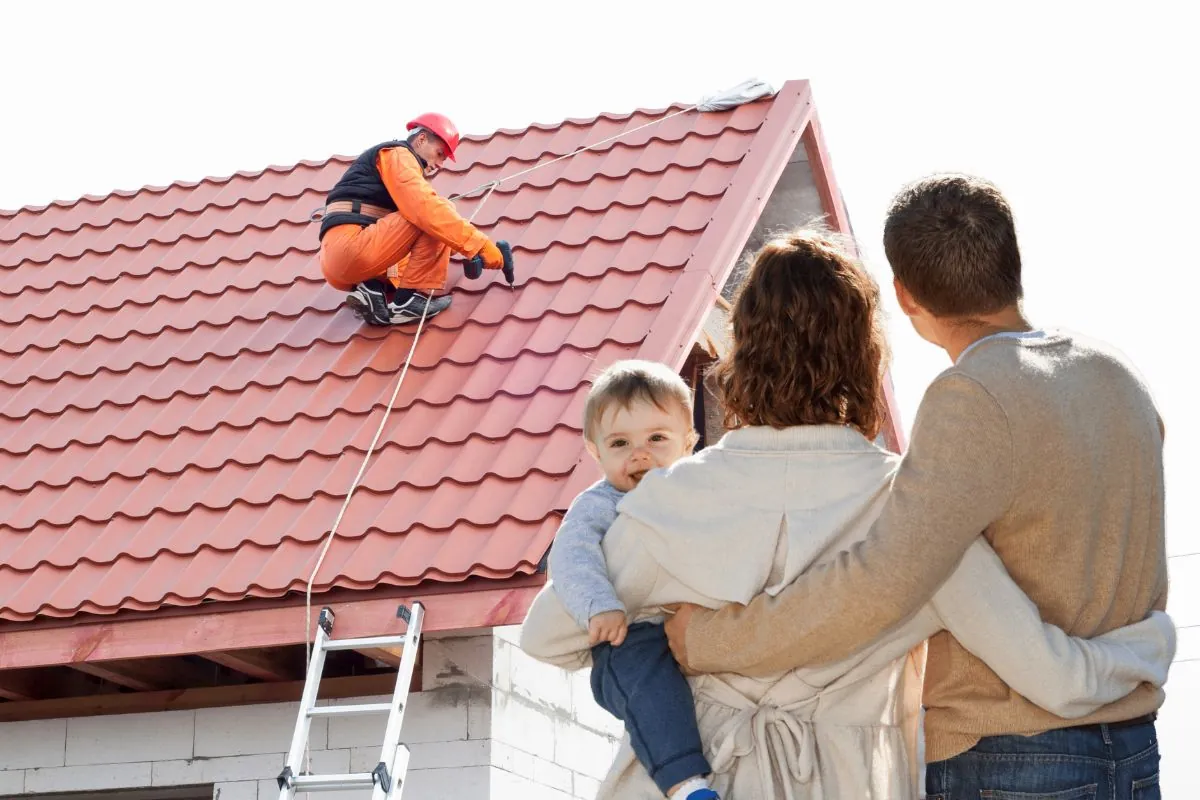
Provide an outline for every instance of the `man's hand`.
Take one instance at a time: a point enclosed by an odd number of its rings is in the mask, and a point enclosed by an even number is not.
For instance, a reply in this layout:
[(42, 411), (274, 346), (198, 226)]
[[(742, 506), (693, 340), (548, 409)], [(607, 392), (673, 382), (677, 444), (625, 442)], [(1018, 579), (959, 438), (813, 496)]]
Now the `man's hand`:
[(667, 610), (673, 612), (666, 620), (664, 628), (668, 639), (670, 649), (684, 674), (697, 674), (688, 666), (686, 647), (686, 636), (688, 624), (695, 613), (709, 613), (707, 609), (688, 603), (683, 603), (678, 605), (668, 606)]
[(504, 265), (504, 260), (503, 255), (497, 245), (493, 242), (488, 240), (479, 252), (485, 269), (496, 270), (502, 269)]
[(602, 642), (608, 642), (615, 646), (619, 646), (625, 640), (628, 628), (625, 612), (615, 610), (597, 614), (589, 619), (589, 645), (594, 646)]

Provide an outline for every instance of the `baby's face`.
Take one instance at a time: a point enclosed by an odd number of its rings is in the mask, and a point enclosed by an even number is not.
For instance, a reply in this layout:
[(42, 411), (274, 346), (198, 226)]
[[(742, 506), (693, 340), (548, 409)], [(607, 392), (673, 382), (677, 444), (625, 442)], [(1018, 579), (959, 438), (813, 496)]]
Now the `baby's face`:
[(635, 401), (627, 409), (615, 405), (605, 412), (596, 427), (595, 440), (586, 442), (588, 449), (597, 461), (609, 482), (622, 491), (628, 491), (637, 486), (643, 476), (651, 469), (668, 466), (690, 453), (695, 441), (690, 419), (683, 408), (666, 411), (649, 402)]

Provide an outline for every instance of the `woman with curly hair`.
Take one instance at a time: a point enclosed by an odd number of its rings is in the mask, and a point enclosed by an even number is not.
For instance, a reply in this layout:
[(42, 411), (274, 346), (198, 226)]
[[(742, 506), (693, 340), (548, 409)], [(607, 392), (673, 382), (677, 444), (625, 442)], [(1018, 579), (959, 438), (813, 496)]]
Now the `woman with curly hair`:
[[(799, 575), (825, 566), (866, 534), (885, 500), (899, 457), (875, 444), (885, 418), (883, 383), (888, 352), (880, 318), (878, 285), (838, 240), (820, 231), (803, 230), (772, 241), (759, 252), (732, 309), (732, 348), (713, 373), (730, 432), (711, 448), (645, 475), (619, 506), (620, 515), (601, 541), (609, 576), (632, 621), (651, 618), (681, 601), (713, 608), (779, 592)], [(701, 738), (713, 769), (712, 786), (725, 800), (880, 798), (903, 800), (917, 797), (919, 716), (925, 639), (944, 628), (1028, 699), (1064, 717), (1079, 717), (1147, 682), (1163, 683), (1174, 647), (1174, 627), (1163, 613), (1093, 640), (1075, 639), (1042, 622), (1037, 609), (1013, 581), (981, 536), (928, 606), (900, 627), (844, 662), (800, 668), (763, 678), (729, 674), (691, 676)], [(588, 636), (556, 600), (551, 579), (535, 600), (522, 630), (521, 647), (536, 658), (571, 669), (589, 664)], [(662, 796), (630, 750), (627, 736), (598, 797), (651, 799)], [(631, 687), (628, 703), (638, 703), (637, 687)]]

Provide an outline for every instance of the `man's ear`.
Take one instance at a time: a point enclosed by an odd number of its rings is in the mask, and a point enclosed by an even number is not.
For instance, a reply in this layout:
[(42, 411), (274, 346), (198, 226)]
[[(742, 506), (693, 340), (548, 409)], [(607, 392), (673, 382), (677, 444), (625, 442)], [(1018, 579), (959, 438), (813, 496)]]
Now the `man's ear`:
[(899, 280), (894, 277), (893, 285), (897, 300), (904, 314), (910, 317), (916, 316), (920, 310), (919, 306), (912, 296)]

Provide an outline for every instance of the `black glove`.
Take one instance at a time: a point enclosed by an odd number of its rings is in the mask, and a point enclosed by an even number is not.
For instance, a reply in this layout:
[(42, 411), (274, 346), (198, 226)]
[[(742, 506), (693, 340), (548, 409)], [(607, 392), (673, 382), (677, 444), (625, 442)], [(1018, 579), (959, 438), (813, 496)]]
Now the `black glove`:
[[(506, 280), (510, 286), (515, 284), (515, 271), (511, 246), (507, 242), (502, 240), (495, 243), (503, 257), (503, 265), (502, 270)], [(482, 255), (477, 255), (464, 262), (464, 273), (466, 277), (473, 280), (481, 277), (484, 269), (484, 263)]]

